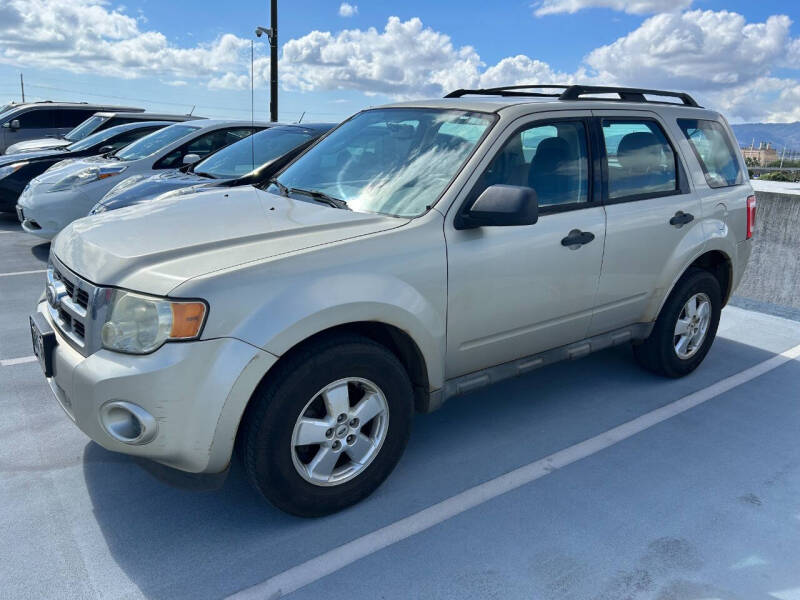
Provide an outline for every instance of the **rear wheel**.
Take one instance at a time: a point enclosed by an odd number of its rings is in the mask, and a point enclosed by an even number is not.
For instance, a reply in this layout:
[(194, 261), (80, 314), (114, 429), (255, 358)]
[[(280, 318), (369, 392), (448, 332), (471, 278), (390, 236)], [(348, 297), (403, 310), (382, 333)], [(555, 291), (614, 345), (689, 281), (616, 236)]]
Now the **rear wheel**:
[(712, 274), (705, 270), (693, 269), (688, 271), (675, 287), (666, 302), (649, 337), (641, 343), (634, 346), (634, 353), (639, 364), (650, 371), (670, 377), (680, 377), (686, 375), (696, 369), (705, 357), (711, 346), (715, 337), (719, 321), (722, 301), (719, 282)]
[(413, 404), (412, 386), (403, 366), (392, 352), (371, 340), (357, 336), (330, 336), (296, 353), (283, 362), (254, 395), (242, 426), (241, 450), (246, 471), (251, 482), (269, 501), (286, 512), (307, 517), (322, 516), (342, 509), (359, 501), (374, 491), (390, 473), (403, 453), (409, 436)]

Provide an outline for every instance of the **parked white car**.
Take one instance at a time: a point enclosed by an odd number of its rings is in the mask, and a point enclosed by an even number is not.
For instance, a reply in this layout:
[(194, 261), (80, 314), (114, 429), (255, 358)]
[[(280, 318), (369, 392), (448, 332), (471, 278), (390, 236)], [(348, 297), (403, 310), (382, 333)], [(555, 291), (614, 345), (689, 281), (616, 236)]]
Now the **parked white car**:
[(172, 125), (142, 138), (111, 155), (92, 157), (58, 163), (30, 182), (19, 197), (18, 204), (24, 217), (22, 227), (26, 232), (50, 240), (69, 223), (86, 215), (109, 190), (121, 181), (130, 177), (145, 177), (196, 162), (219, 149), (244, 138), (270, 125), (265, 123), (204, 119)]
[[(30, 320), (34, 348), (53, 392), (68, 416), (91, 438), (109, 450), (145, 457), (194, 473), (224, 471), (236, 445), (251, 483), (277, 507), (306, 517), (327, 514), (357, 502), (377, 488), (397, 464), (409, 438), (413, 411), (432, 411), (450, 398), (512, 376), (617, 344), (630, 343), (641, 366), (667, 377), (685, 376), (701, 364), (715, 338), (721, 310), (742, 277), (751, 251), (756, 204), (743, 159), (725, 118), (684, 94), (625, 88), (529, 86), (522, 88), (455, 92), (451, 98), (396, 104), (362, 111), (325, 136), (279, 174), (268, 187), (211, 188), (182, 198), (170, 198), (77, 220), (53, 242), (45, 297)], [(502, 435), (487, 418), (486, 435)]]

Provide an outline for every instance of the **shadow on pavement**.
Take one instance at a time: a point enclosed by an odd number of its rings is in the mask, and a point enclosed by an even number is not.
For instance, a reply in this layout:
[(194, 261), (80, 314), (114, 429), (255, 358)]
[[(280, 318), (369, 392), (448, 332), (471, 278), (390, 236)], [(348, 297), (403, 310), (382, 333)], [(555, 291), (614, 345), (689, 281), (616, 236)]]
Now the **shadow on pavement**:
[(148, 598), (218, 598), (259, 582), (275, 574), (480, 483), (600, 433), (769, 358), (773, 353), (719, 337), (704, 364), (693, 374), (681, 380), (664, 379), (638, 369), (628, 346), (601, 352), (576, 362), (561, 363), (452, 400), (436, 413), (417, 416), (409, 446), (397, 469), (374, 495), (357, 506), (327, 518), (312, 520), (294, 518), (273, 508), (248, 485), (238, 461), (234, 461), (224, 485), (216, 491), (189, 491), (166, 485), (148, 473), (130, 457), (110, 453), (92, 442), (84, 449), (83, 473), (96, 519), (116, 562)]

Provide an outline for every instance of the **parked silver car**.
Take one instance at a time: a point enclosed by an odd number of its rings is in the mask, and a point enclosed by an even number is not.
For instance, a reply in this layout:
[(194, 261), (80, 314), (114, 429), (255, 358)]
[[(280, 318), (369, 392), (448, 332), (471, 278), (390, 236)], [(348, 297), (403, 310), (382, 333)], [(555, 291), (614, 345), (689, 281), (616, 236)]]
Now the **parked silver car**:
[(512, 376), (613, 345), (630, 342), (643, 367), (672, 378), (697, 369), (712, 345), (723, 306), (739, 282), (750, 254), (756, 203), (741, 155), (723, 116), (698, 106), (689, 95), (627, 88), (529, 87), (455, 92), (447, 99), (400, 103), (360, 112), (327, 135), (281, 172), (268, 188), (210, 189), (178, 202), (167, 199), (75, 221), (53, 241), (46, 294), (30, 321), (34, 348), (57, 400), (76, 425), (106, 449), (149, 458), (192, 473), (225, 470), (237, 445), (249, 479), (266, 498), (284, 510), (304, 516), (324, 515), (355, 503), (375, 490), (397, 464), (409, 437), (413, 411), (429, 412), (450, 398)]
[(19, 196), (17, 213), (23, 216), (22, 226), (25, 231), (41, 238), (50, 239), (69, 223), (88, 214), (92, 208), (115, 184), (128, 178), (143, 175), (148, 176), (197, 162), (213, 152), (266, 127), (267, 123), (205, 119), (175, 124), (152, 133), (111, 154), (66, 161), (57, 163), (40, 175), (32, 179)]

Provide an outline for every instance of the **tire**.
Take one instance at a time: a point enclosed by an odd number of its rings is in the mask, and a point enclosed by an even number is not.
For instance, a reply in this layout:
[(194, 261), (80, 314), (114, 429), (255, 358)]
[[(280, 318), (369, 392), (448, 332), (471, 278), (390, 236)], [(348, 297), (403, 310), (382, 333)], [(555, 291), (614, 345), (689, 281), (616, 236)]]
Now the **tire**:
[[(722, 296), (718, 280), (708, 271), (691, 268), (678, 282), (665, 303), (648, 338), (633, 347), (637, 362), (645, 369), (664, 376), (674, 378), (685, 376), (695, 370), (706, 356), (715, 338), (719, 322), (722, 305)], [(684, 309), (691, 298), (696, 298), (696, 305), (700, 307), (707, 298), (710, 305), (709, 321), (702, 341), (694, 345), (684, 346), (683, 357), (675, 345), (684, 338), (676, 334), (679, 317), (685, 323), (688, 319)], [(702, 321), (702, 317), (694, 327), (698, 327)]]
[[(271, 503), (285, 512), (304, 517), (319, 517), (339, 511), (358, 502), (375, 491), (393, 470), (403, 453), (409, 437), (413, 408), (413, 390), (408, 375), (397, 357), (385, 347), (367, 338), (354, 335), (332, 335), (320, 339), (289, 356), (265, 380), (254, 393), (240, 429), (239, 449), (249, 481)], [(329, 408), (349, 403), (353, 411), (368, 404), (359, 402), (368, 396), (371, 400), (369, 408), (384, 407), (384, 412), (353, 428), (356, 413), (368, 416), (372, 411), (353, 412), (340, 424), (330, 412), (340, 412)], [(330, 425), (321, 444), (295, 445), (296, 440), (320, 439), (323, 420)], [(324, 477), (337, 441), (340, 455), (327, 482)], [(310, 431), (298, 420), (301, 415), (314, 420), (313, 436), (302, 433)], [(371, 449), (357, 461), (350, 459), (353, 451)], [(316, 459), (320, 466), (319, 474), (312, 466)], [(342, 434), (341, 427), (346, 426), (349, 430)]]

